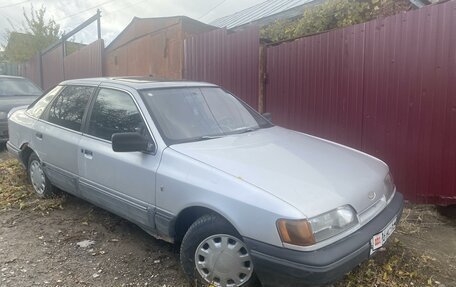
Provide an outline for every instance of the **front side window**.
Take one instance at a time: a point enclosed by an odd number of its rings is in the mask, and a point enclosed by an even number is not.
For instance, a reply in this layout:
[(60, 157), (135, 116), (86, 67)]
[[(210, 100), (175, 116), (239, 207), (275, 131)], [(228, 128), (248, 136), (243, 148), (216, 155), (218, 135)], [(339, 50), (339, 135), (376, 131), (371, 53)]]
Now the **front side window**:
[(106, 140), (111, 141), (112, 134), (116, 133), (133, 132), (137, 132), (147, 136), (146, 127), (139, 111), (130, 95), (124, 92), (110, 89), (101, 89), (98, 94), (93, 107), (89, 123), (88, 134)]
[(140, 91), (144, 101), (148, 107), (153, 118), (167, 144), (172, 144), (209, 139), (237, 133), (249, 132), (254, 130), (271, 126), (271, 124), (251, 108), (246, 105), (230, 94), (219, 88), (214, 87), (188, 88), (181, 88), (155, 89)]
[(77, 131), (80, 131), (85, 110), (91, 96), (95, 89), (94, 87), (74, 86), (67, 86), (54, 101), (50, 107), (47, 119), (50, 122), (69, 129)]
[(56, 86), (56, 87), (40, 98), (28, 108), (27, 113), (32, 116), (37, 118), (41, 117), (41, 116), (48, 105), (52, 101), (62, 88), (62, 86)]

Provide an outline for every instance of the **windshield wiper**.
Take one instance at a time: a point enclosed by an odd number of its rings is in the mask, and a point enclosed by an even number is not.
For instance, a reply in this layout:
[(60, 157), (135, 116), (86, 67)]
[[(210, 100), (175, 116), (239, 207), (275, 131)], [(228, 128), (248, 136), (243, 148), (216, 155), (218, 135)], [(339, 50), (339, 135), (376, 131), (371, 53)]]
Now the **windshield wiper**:
[(233, 134), (240, 134), (250, 132), (251, 132), (255, 131), (261, 128), (259, 127), (244, 127), (240, 128), (233, 130)]
[(214, 139), (220, 138), (223, 136), (219, 135), (205, 135), (200, 137), (199, 137), (194, 140), (196, 141), (200, 141)]

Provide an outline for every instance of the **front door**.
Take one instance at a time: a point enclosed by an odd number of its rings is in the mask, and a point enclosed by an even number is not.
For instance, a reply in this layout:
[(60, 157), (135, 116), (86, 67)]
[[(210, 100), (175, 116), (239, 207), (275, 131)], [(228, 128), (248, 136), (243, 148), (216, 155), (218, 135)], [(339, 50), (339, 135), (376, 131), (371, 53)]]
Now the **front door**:
[(132, 132), (139, 132), (150, 138), (150, 132), (133, 97), (129, 92), (105, 88), (101, 88), (97, 94), (87, 122), (87, 127), (80, 141), (80, 150), (78, 159), (80, 179), (80, 189), (82, 197), (104, 208), (146, 228), (154, 228), (153, 215), (155, 203), (155, 177), (160, 158), (150, 153), (140, 152), (129, 152), (125, 153), (113, 152), (111, 144), (111, 137), (113, 133)]

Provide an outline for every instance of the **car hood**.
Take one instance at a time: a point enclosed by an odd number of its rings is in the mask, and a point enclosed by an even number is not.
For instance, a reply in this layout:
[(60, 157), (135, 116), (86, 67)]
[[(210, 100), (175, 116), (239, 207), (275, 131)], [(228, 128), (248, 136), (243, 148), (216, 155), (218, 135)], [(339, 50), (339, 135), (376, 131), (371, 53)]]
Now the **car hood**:
[(8, 112), (13, 108), (19, 106), (29, 105), (39, 96), (0, 96), (0, 111), (4, 112)]
[[(384, 179), (388, 172), (388, 168), (385, 163), (369, 155), (341, 145), (308, 135), (278, 127), (272, 127), (248, 133), (228, 136), (210, 140), (173, 145), (171, 148), (183, 154), (227, 173), (238, 179), (245, 181), (271, 194), (295, 207), (308, 217), (315, 216), (343, 205), (349, 204), (359, 213), (363, 212), (379, 200), (386, 191)], [(374, 191), (376, 198), (371, 198)]]

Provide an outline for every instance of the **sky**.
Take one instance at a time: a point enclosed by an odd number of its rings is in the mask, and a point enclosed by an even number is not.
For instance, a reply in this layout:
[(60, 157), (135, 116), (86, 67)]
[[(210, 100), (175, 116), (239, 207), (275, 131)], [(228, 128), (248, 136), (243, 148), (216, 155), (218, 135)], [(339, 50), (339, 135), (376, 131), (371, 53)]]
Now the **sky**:
[[(43, 1), (35, 0), (0, 0), (0, 46), (5, 43), (5, 30), (20, 30), (24, 22), (23, 9), (30, 14), (31, 4), (36, 8), (44, 6), (46, 10), (46, 19), (52, 18), (61, 26), (61, 30), (68, 32), (96, 13), (99, 8), (102, 12), (101, 24), (102, 28), (102, 37), (105, 41), (105, 45), (109, 44), (126, 26), (135, 16), (140, 18), (185, 15), (208, 24), (212, 20), (240, 11), (266, 0), (131, 0), (127, 1), (123, 0), (47, 0)], [(74, 36), (74, 41), (87, 44), (97, 39), (96, 22)]]

